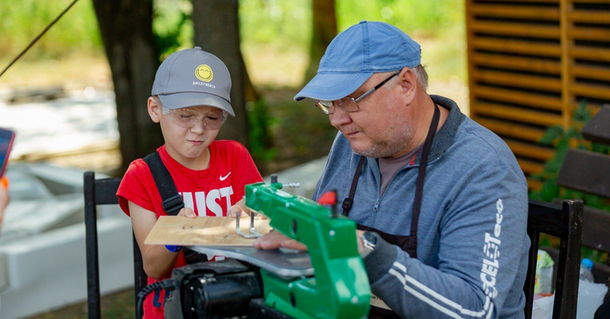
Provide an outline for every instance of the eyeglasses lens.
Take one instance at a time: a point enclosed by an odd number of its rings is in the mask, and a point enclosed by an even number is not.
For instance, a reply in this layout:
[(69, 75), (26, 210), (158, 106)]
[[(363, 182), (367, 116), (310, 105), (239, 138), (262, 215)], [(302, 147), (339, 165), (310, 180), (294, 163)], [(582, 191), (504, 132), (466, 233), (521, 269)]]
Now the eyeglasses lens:
[(211, 112), (202, 115), (201, 113), (192, 110), (186, 109), (178, 109), (176, 110), (170, 110), (169, 114), (170, 119), (176, 124), (184, 128), (190, 128), (197, 124), (201, 119), (204, 123), (204, 127), (214, 130), (214, 129), (218, 129), (224, 124), (225, 120), (223, 113), (219, 112)]
[(355, 112), (359, 110), (358, 106), (353, 98), (348, 97), (340, 100), (332, 101), (317, 101), (315, 105), (326, 114), (333, 114), (335, 110), (335, 107), (339, 107), (347, 112)]

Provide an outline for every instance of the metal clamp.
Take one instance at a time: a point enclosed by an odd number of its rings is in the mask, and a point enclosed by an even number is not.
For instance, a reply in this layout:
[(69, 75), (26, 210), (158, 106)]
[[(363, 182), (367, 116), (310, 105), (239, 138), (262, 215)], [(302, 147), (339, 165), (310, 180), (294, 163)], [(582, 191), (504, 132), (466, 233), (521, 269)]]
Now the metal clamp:
[(241, 231), (240, 226), (240, 218), (241, 212), (237, 213), (236, 216), (236, 233), (245, 238), (257, 238), (263, 236), (263, 234), (258, 233), (255, 228), (254, 225), (254, 218), (256, 214), (253, 210), (250, 213), (250, 234), (246, 234)]

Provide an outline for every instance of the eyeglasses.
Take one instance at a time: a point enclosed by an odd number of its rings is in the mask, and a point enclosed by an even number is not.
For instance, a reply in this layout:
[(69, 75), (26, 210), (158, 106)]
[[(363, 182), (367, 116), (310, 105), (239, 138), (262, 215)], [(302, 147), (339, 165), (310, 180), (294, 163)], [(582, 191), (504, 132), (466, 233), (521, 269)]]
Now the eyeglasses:
[(226, 120), (227, 116), (225, 112), (210, 112), (203, 114), (194, 110), (187, 108), (176, 109), (174, 110), (163, 107), (163, 114), (168, 115), (168, 118), (175, 124), (181, 127), (186, 128), (192, 128), (200, 121), (204, 122), (204, 128), (213, 130), (218, 129), (223, 125)]
[(342, 99), (333, 101), (327, 101), (319, 100), (315, 102), (315, 106), (320, 109), (324, 113), (329, 115), (334, 113), (336, 107), (338, 107), (349, 113), (351, 113), (359, 111), (359, 107), (357, 103), (375, 91), (386, 83), (395, 76), (401, 72), (396, 70), (393, 74), (372, 88), (361, 95), (355, 98), (350, 97), (346, 97)]

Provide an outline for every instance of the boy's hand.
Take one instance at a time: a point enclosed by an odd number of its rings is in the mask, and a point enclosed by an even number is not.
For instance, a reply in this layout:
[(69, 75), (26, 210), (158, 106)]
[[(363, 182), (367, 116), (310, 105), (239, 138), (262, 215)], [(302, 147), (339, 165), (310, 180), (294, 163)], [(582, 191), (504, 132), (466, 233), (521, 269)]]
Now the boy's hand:
[(197, 216), (191, 208), (182, 208), (179, 212), (177, 216), (179, 216), (191, 218), (196, 218)]
[(232, 206), (231, 206), (228, 211), (227, 216), (235, 218), (237, 217), (237, 214), (241, 214), (238, 216), (242, 217), (249, 216), (249, 210), (248, 212), (238, 205), (237, 204)]

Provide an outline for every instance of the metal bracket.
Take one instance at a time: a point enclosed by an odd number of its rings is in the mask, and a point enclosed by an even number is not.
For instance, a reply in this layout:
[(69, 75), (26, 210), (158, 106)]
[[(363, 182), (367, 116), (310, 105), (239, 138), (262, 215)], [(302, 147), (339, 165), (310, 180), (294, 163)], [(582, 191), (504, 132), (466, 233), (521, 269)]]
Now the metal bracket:
[(236, 233), (245, 238), (257, 238), (263, 236), (263, 234), (258, 233), (255, 228), (254, 223), (254, 218), (256, 214), (253, 210), (250, 213), (250, 234), (246, 234), (241, 231), (240, 226), (240, 218), (241, 212), (237, 214), (236, 215)]

